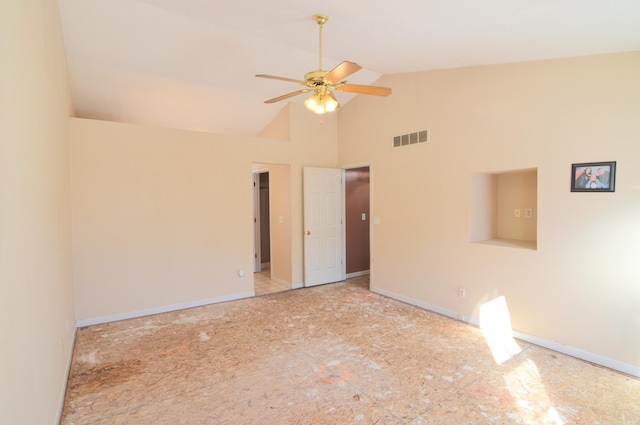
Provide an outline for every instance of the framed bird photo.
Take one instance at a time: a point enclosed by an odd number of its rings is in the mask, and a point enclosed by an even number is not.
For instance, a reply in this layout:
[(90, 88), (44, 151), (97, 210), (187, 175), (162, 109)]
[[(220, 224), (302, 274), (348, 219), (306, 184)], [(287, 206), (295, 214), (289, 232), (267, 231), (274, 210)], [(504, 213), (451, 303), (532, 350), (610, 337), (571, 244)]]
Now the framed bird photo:
[(610, 162), (604, 162), (582, 163), (572, 164), (571, 175), (571, 192), (615, 192), (615, 184), (616, 162), (611, 160)]

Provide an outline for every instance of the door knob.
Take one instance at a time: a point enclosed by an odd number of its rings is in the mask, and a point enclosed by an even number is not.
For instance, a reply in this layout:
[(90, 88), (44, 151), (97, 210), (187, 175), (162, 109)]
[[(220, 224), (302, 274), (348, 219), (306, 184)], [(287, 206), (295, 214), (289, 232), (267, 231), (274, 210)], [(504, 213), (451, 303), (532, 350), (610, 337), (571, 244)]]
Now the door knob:
[(306, 231), (305, 234), (307, 235), (311, 235), (311, 232), (310, 231)]

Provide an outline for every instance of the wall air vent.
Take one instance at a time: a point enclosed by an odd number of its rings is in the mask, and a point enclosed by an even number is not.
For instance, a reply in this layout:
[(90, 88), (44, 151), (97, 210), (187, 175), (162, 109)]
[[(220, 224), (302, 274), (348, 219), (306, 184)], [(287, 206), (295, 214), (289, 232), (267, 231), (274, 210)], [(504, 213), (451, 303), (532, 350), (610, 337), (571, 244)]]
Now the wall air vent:
[(401, 135), (393, 137), (393, 148), (398, 147), (420, 143), (429, 142), (429, 130), (422, 130), (415, 132)]

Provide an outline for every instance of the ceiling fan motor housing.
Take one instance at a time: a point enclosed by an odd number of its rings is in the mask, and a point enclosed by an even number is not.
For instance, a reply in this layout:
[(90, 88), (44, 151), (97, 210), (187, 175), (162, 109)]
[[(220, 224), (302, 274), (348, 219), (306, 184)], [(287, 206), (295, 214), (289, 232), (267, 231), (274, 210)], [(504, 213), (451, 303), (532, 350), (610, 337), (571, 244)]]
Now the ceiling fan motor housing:
[(327, 73), (327, 71), (321, 70), (315, 70), (317, 71), (312, 71), (306, 74), (304, 78), (308, 85), (313, 86), (313, 85), (322, 84), (324, 80), (324, 77)]

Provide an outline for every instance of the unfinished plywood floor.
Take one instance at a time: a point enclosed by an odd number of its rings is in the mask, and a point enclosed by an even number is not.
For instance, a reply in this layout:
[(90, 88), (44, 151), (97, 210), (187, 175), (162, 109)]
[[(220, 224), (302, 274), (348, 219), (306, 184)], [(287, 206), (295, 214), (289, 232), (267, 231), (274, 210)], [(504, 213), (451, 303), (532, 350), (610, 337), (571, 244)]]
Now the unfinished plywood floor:
[(456, 424), (640, 424), (640, 381), (540, 347), (513, 340), (506, 344), (510, 356), (498, 365), (480, 329), (369, 292), (367, 277), (344, 282), (84, 328), (78, 331), (62, 421), (66, 425), (117, 424), (153, 425), (200, 424)]

